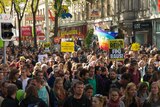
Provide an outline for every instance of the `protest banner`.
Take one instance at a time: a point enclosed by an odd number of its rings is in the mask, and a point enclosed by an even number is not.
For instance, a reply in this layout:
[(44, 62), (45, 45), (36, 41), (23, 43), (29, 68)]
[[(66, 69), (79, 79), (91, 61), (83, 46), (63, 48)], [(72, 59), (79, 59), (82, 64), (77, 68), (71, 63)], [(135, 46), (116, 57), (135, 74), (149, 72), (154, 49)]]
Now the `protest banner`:
[(74, 42), (61, 42), (61, 52), (74, 52)]

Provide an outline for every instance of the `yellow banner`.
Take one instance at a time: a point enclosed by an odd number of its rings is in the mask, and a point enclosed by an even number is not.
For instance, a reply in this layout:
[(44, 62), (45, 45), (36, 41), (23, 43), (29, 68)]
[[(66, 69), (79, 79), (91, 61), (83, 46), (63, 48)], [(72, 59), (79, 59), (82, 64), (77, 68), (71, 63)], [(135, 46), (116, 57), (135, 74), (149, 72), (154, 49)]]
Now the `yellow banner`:
[(109, 49), (117, 49), (124, 48), (124, 40), (122, 39), (112, 39), (114, 40), (109, 40)]
[(74, 52), (74, 42), (61, 42), (61, 52)]
[(66, 35), (71, 35), (78, 34), (78, 31), (76, 30), (72, 30), (68, 31), (62, 31), (61, 33), (61, 37), (64, 37)]

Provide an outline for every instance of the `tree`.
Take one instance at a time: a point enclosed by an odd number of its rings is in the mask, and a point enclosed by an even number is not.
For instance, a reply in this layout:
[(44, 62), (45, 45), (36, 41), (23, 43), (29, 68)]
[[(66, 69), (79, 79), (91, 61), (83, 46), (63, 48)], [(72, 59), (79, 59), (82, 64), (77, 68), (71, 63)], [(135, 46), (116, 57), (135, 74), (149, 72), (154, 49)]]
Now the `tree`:
[(92, 42), (93, 32), (94, 34), (94, 29), (90, 29), (87, 33), (85, 40), (85, 44), (87, 48), (88, 49), (89, 49)]
[[(12, 11), (12, 9), (11, 0), (6, 0), (8, 1), (4, 0), (0, 0), (0, 13), (5, 13), (5, 15), (8, 10), (7, 9), (11, 10), (10, 11), (10, 15)], [(10, 8), (11, 9), (8, 8), (9, 6)]]
[(31, 8), (33, 20), (33, 27), (34, 41), (34, 47), (36, 50), (37, 46), (37, 41), (36, 28), (36, 13), (38, 8), (39, 2), (39, 0), (32, 0), (31, 3)]
[(55, 19), (54, 32), (54, 37), (56, 37), (58, 33), (58, 18), (61, 11), (62, 7), (63, 0), (55, 0), (55, 2), (54, 6), (56, 11), (55, 12)]
[(5, 6), (4, 1), (0, 0), (0, 12), (2, 13), (6, 13), (5, 8)]
[[(14, 9), (17, 15), (18, 24), (19, 36), (19, 47), (21, 48), (22, 45), (21, 40), (21, 22), (24, 15), (25, 10), (28, 2), (28, 0), (20, 0), (22, 1), (18, 0), (12, 0), (12, 3), (14, 7)], [(19, 6), (23, 3), (24, 5), (23, 9)], [(21, 10), (22, 10), (22, 11), (21, 12)]]

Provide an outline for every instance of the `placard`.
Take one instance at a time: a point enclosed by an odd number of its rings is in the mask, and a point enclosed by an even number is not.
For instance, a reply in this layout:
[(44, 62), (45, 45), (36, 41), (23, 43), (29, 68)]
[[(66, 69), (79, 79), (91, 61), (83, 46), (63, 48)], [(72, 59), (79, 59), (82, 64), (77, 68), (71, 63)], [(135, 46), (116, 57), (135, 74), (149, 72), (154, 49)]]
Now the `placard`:
[(114, 40), (109, 40), (109, 59), (122, 60), (124, 59), (124, 52), (125, 54), (124, 49), (124, 40), (122, 39), (112, 39)]
[(118, 49), (109, 49), (109, 57), (110, 59), (123, 60), (124, 58), (124, 49), (122, 48)]
[(74, 42), (61, 42), (61, 52), (74, 52)]
[(124, 48), (124, 40), (122, 39), (111, 39), (113, 40), (109, 40), (109, 49), (115, 49)]

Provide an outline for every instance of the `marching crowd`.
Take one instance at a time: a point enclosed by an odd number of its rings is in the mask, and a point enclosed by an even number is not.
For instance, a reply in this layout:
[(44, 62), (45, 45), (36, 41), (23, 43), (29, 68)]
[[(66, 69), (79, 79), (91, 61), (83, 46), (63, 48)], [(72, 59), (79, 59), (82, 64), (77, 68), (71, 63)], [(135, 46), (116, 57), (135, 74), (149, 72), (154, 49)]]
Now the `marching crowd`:
[(35, 50), (30, 46), (23, 46), (22, 51), (17, 47), (9, 46), (11, 47), (7, 47), (7, 60), (6, 64), (3, 64), (3, 56), (0, 56), (0, 107), (160, 107), (160, 54), (158, 54), (158, 50), (155, 46), (151, 47), (141, 46), (140, 50), (135, 52), (130, 50), (130, 47), (126, 47), (125, 50), (124, 60), (122, 61), (110, 60), (107, 52), (101, 50), (93, 46), (92, 49), (85, 49), (81, 48), (74, 52), (70, 53), (52, 52), (47, 53), (48, 58), (44, 57), (42, 61), (38, 63), (38, 55), (43, 53), (44, 51), (42, 47)]

